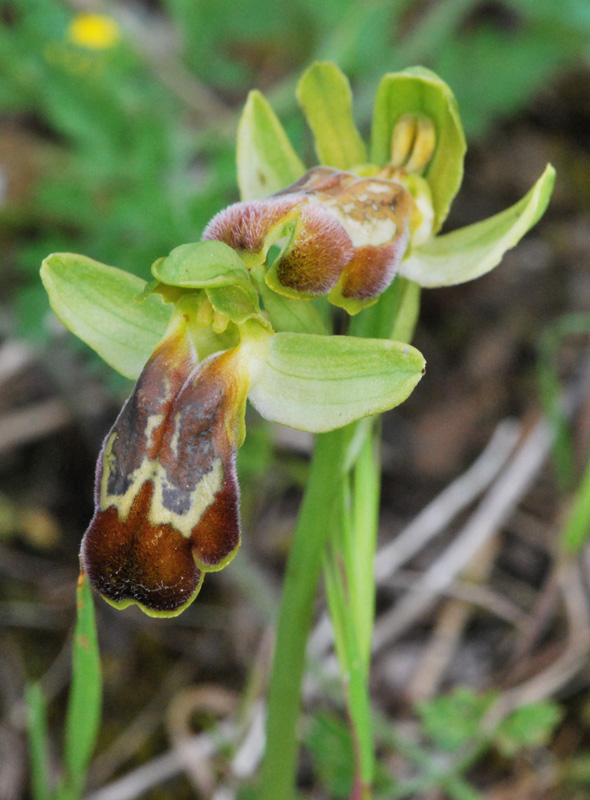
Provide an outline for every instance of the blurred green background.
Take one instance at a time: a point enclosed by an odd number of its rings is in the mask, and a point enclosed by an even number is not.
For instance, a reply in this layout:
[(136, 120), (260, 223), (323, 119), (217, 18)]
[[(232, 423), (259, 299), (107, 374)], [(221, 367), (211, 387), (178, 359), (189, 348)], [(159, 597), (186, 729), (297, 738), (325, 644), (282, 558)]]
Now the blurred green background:
[[(501, 210), (523, 196), (549, 160), (558, 168), (558, 181), (549, 213), (497, 270), (476, 283), (425, 294), (416, 343), (428, 359), (428, 373), (410, 402), (384, 420), (383, 535), (390, 538), (479, 454), (500, 419), (510, 416), (528, 421), (541, 407), (536, 377), (537, 344), (549, 322), (571, 312), (590, 313), (590, 0), (202, 0), (11, 0), (0, 7), (0, 800), (28, 797), (28, 772), (22, 711), (23, 683), (38, 678), (53, 704), (49, 722), (57, 732), (62, 726), (79, 541), (92, 512), (93, 469), (97, 452), (128, 386), (114, 379), (52, 316), (37, 274), (43, 258), (53, 251), (78, 252), (147, 277), (153, 261), (181, 243), (198, 240), (207, 220), (237, 197), (234, 143), (239, 112), (250, 88), (264, 91), (308, 165), (315, 161), (310, 138), (295, 103), (294, 86), (303, 69), (316, 59), (334, 59), (352, 81), (358, 126), (368, 135), (374, 93), (382, 73), (421, 63), (439, 73), (456, 93), (469, 144), (464, 185), (447, 223), (447, 230)], [(265, 635), (274, 612), (286, 552), (307, 467), (308, 438), (268, 429), (253, 417), (240, 458), (245, 536), (243, 551), (228, 569), (208, 580), (199, 599), (181, 618), (160, 623), (131, 610), (120, 615), (100, 603), (97, 608), (106, 685), (104, 725), (90, 780), (94, 789), (164, 753), (172, 735), (162, 720), (191, 683), (212, 682), (232, 696), (262, 683)], [(582, 664), (572, 688), (560, 693), (566, 716), (551, 744), (507, 760), (496, 753), (468, 776), (484, 795), (461, 785), (454, 796), (434, 786), (424, 800), (452, 797), (522, 800), (583, 800), (589, 790), (590, 705), (587, 670)], [(540, 490), (523, 500), (522, 520), (501, 530), (502, 547), (486, 588), (517, 603), (539, 623), (521, 664), (523, 674), (533, 674), (545, 664), (535, 645), (559, 648), (565, 623), (542, 591), (559, 562), (554, 540), (567, 499), (547, 467)], [(474, 613), (457, 648), (455, 667), (441, 681), (445, 689), (465, 684), (488, 690), (513, 653), (523, 652), (520, 627)], [(345, 725), (331, 702), (313, 710), (302, 773), (309, 797), (346, 797), (351, 752)], [(430, 630), (430, 618), (393, 649), (394, 656), (376, 661), (373, 694), (379, 714), (407, 725), (414, 699), (405, 687)], [(560, 377), (568, 380), (587, 360), (586, 339), (580, 335), (561, 352)], [(380, 737), (384, 776), (412, 758), (384, 727)], [(174, 781), (141, 797), (194, 797), (188, 779), (175, 773)], [(579, 469), (588, 458), (588, 414), (572, 433)], [(446, 716), (425, 710), (422, 715), (432, 725)], [(380, 598), (380, 608), (391, 604), (392, 591)], [(534, 615), (544, 600), (553, 611)], [(553, 767), (543, 774), (535, 758)], [(83, 14), (103, 15), (92, 23)]]

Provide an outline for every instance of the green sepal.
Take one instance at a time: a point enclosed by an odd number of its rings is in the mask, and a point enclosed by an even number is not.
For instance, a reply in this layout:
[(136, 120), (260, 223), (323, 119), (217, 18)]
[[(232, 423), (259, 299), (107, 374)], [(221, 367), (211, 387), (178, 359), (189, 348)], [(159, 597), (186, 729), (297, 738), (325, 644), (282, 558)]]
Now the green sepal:
[[(126, 377), (136, 380), (144, 365), (165, 332), (172, 314), (172, 306), (165, 304), (158, 294), (142, 295), (147, 283), (138, 277), (116, 268), (102, 264), (81, 254), (57, 253), (46, 257), (41, 268), (41, 277), (49, 298), (52, 309), (67, 328), (93, 349), (113, 368)], [(142, 294), (141, 302), (135, 301)]]
[(251, 387), (250, 400), (263, 417), (297, 429), (318, 433), (336, 429), (356, 420), (391, 409), (407, 398), (422, 376), (425, 362), (421, 354), (410, 345), (379, 339), (364, 339), (346, 336), (324, 336), (290, 333), (278, 333), (272, 339), (268, 357), (256, 381)]
[(284, 332), (323, 334), (328, 334), (327, 327), (320, 313), (310, 300), (287, 297), (275, 291), (268, 286), (265, 279), (265, 268), (260, 266), (250, 271), (251, 277), (257, 288), (269, 320), (274, 330)]
[(459, 284), (484, 275), (499, 263), (507, 250), (515, 246), (526, 233), (533, 227), (543, 214), (548, 204), (555, 180), (555, 169), (548, 164), (545, 171), (532, 188), (519, 202), (507, 209), (485, 220), (441, 236), (436, 237), (413, 249), (411, 255), (400, 264), (400, 273), (425, 287), (433, 287)]
[(405, 114), (425, 115), (431, 119), (436, 129), (436, 150), (424, 174), (431, 190), (435, 215), (433, 234), (439, 230), (447, 215), (451, 204), (460, 186), (463, 175), (463, 162), (466, 144), (457, 104), (454, 96), (448, 85), (434, 73), (422, 67), (412, 67), (401, 72), (386, 74), (379, 85), (375, 103), (372, 128), (372, 161), (383, 166), (390, 162), (392, 133), (397, 122)]
[(252, 302), (256, 304), (256, 292), (251, 283), (246, 266), (235, 250), (224, 242), (216, 240), (209, 240), (193, 243), (183, 244), (173, 249), (169, 255), (163, 259), (158, 259), (152, 266), (152, 273), (155, 279), (165, 284), (186, 289), (205, 289), (236, 285), (240, 285), (251, 298)]
[(247, 291), (240, 285), (229, 286), (207, 289), (206, 294), (214, 310), (227, 316), (230, 320), (238, 325), (243, 324), (246, 320), (257, 318), (264, 325), (269, 327), (268, 324), (261, 314), (260, 308), (257, 295), (255, 295), (255, 301), (253, 303), (251, 291)]
[(305, 167), (295, 152), (281, 124), (268, 102), (260, 92), (252, 91), (249, 95), (239, 122), (237, 134), (237, 158), (238, 180), (241, 199), (247, 201), (267, 197), (299, 179), (305, 173)]
[(341, 280), (329, 291), (328, 299), (331, 304), (337, 307), (343, 308), (350, 316), (354, 316), (363, 310), (372, 306), (379, 301), (379, 296), (362, 300), (352, 297), (347, 297), (342, 294), (341, 287)]
[[(179, 301), (181, 297), (185, 294), (184, 290), (177, 287), (164, 284), (157, 280), (153, 280), (146, 283), (144, 288), (141, 293), (136, 296), (135, 301), (141, 304), (150, 294), (157, 294), (161, 296), (162, 300), (166, 303), (170, 303), (174, 304)], [(163, 258), (157, 261), (163, 261)]]
[(346, 170), (357, 164), (364, 164), (367, 160), (366, 148), (353, 119), (352, 106), (352, 94), (348, 79), (336, 65), (330, 62), (319, 62), (312, 65), (302, 76), (297, 86), (297, 99), (313, 132), (316, 150), (320, 163)]

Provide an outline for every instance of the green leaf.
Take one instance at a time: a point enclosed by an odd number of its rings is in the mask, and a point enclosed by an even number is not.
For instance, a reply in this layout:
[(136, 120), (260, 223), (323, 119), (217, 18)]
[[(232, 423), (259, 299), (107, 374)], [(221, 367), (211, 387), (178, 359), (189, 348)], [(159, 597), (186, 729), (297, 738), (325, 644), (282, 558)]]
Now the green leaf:
[(355, 420), (393, 408), (407, 398), (422, 376), (425, 362), (421, 354), (410, 345), (378, 339), (363, 339), (345, 336), (326, 336), (292, 333), (278, 333), (272, 339), (269, 356), (257, 382), (251, 387), (250, 400), (263, 417), (301, 430), (323, 432), (339, 428)]
[(77, 596), (77, 620), (74, 635), (72, 677), (66, 723), (64, 759), (66, 769), (65, 792), (66, 796), (79, 797), (83, 790), (86, 773), (98, 733), (101, 713), (102, 679), (92, 594), (89, 583), (82, 572), (78, 581)]
[(27, 708), (27, 723), (32, 785), (32, 793), (34, 800), (49, 800), (51, 793), (49, 781), (49, 773), (47, 725), (45, 702), (42, 690), (39, 684), (34, 684), (26, 687), (25, 696)]
[(328, 62), (320, 62), (314, 64), (304, 73), (299, 82), (297, 90), (297, 98), (314, 135), (316, 150), (320, 163), (346, 170), (355, 165), (365, 164), (367, 157), (365, 146), (354, 122), (352, 110), (352, 92), (347, 78), (335, 64)]
[(67, 253), (55, 253), (43, 261), (41, 276), (53, 310), (64, 325), (93, 349), (110, 365), (124, 376), (133, 379), (137, 378), (145, 363), (164, 334), (172, 313), (172, 307), (164, 304), (158, 295), (148, 295), (140, 302), (135, 301), (146, 286), (146, 281), (116, 268), (104, 265), (85, 256)]
[(555, 728), (563, 716), (563, 712), (557, 703), (549, 701), (539, 701), (519, 708), (507, 717), (501, 724), (495, 734), (494, 741), (499, 750), (507, 757), (513, 757), (524, 748), (548, 744)]
[(368, 662), (365, 643), (373, 625), (363, 618), (355, 580), (353, 542), (356, 533), (350, 520), (350, 500), (347, 483), (343, 482), (340, 499), (332, 511), (330, 524), (332, 528), (324, 561), (324, 573), (330, 618), (334, 631), (335, 643), (354, 747), (356, 779), (366, 785), (371, 785), (374, 777), (375, 761), (371, 709), (367, 685), (368, 675)]
[(295, 152), (280, 122), (264, 96), (259, 91), (252, 91), (249, 95), (240, 119), (237, 134), (237, 152), (238, 182), (242, 199), (247, 201), (266, 197), (298, 180), (305, 171), (305, 167)]
[(400, 273), (425, 287), (433, 287), (459, 284), (484, 275), (498, 264), (507, 250), (515, 246), (520, 240), (538, 221), (547, 207), (555, 180), (555, 169), (549, 164), (543, 174), (528, 193), (515, 205), (485, 220), (441, 236), (436, 237), (413, 249), (410, 256), (400, 264)]
[(217, 240), (208, 240), (194, 243), (183, 244), (173, 249), (167, 257), (157, 260), (152, 266), (152, 273), (155, 279), (165, 284), (186, 289), (207, 289), (238, 285), (251, 295), (252, 301), (256, 303), (256, 292), (251, 283), (246, 266), (235, 250), (225, 243)]
[(417, 709), (424, 729), (436, 745), (447, 751), (454, 751), (466, 744), (476, 742), (481, 736), (480, 727), (483, 716), (495, 700), (497, 695), (494, 691), (479, 694), (468, 688), (459, 688), (448, 694), (440, 696), (431, 701), (418, 704)]
[(436, 130), (436, 150), (424, 174), (431, 190), (435, 214), (434, 233), (438, 231), (447, 215), (452, 201), (460, 186), (463, 175), (463, 162), (466, 145), (456, 100), (448, 85), (432, 72), (422, 67), (413, 67), (402, 72), (385, 75), (379, 86), (375, 103), (372, 131), (372, 161), (380, 166), (390, 162), (392, 133), (397, 122), (404, 114), (414, 114), (431, 118)]

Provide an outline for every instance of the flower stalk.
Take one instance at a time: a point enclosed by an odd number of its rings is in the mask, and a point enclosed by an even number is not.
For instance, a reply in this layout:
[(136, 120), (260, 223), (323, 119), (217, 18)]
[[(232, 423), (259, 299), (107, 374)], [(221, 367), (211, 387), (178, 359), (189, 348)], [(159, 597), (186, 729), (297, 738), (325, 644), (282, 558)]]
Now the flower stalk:
[(307, 485), (298, 518), (288, 560), (278, 618), (272, 671), (267, 702), (266, 747), (261, 773), (259, 793), (260, 800), (274, 800), (278, 797), (290, 800), (294, 792), (297, 765), (299, 720), (301, 704), (301, 688), (306, 658), (306, 644), (313, 617), (313, 612), (326, 542), (332, 528), (331, 519), (340, 494), (345, 473), (338, 465), (344, 465), (348, 446), (354, 433), (355, 424), (317, 436)]

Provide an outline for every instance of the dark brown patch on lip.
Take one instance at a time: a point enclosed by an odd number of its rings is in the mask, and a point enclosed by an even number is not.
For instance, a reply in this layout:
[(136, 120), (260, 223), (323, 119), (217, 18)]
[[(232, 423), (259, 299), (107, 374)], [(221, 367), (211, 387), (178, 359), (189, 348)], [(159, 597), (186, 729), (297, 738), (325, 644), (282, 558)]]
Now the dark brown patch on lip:
[[(132, 473), (140, 467), (146, 456), (154, 458), (158, 450), (164, 430), (164, 424), (170, 414), (175, 398), (198, 361), (185, 331), (181, 330), (173, 333), (158, 346), (146, 364), (130, 396), (123, 407), (106, 441), (116, 430), (117, 436), (112, 445), (112, 460), (109, 465), (108, 492), (111, 496), (123, 496), (130, 486)], [(97, 504), (99, 501), (100, 479), (103, 469), (99, 467), (97, 482)], [(103, 456), (102, 452), (98, 464), (102, 464)]]
[(189, 603), (198, 594), (203, 576), (193, 560), (191, 543), (170, 525), (152, 526), (147, 519), (153, 488), (151, 482), (145, 482), (136, 496), (128, 518), (122, 523), (114, 507), (97, 511), (83, 540), (81, 554), (83, 568), (95, 589), (107, 599), (116, 604), (135, 602), (156, 613), (173, 613)]
[(352, 257), (354, 253), (353, 245), (343, 225), (331, 215), (319, 204), (314, 203), (303, 206), (297, 233), (293, 245), (274, 266), (279, 283), (304, 295), (315, 296), (327, 293), (336, 283), (343, 269)]
[(224, 483), (222, 489), (216, 494), (214, 502), (206, 509), (192, 538), (193, 546), (193, 553), (202, 567), (214, 570), (222, 567), (238, 548), (240, 543), (239, 494), (239, 490), (234, 468), (228, 469), (228, 465), (224, 463)]
[(406, 248), (407, 236), (403, 240), (399, 239), (392, 243), (379, 248), (370, 245), (360, 248), (343, 271), (340, 284), (342, 297), (365, 300), (377, 297), (389, 286), (395, 276), (400, 261)]

